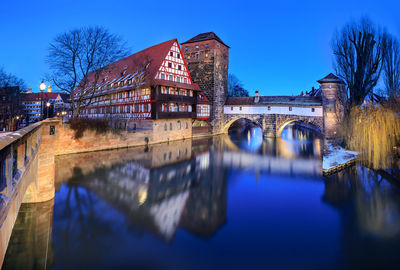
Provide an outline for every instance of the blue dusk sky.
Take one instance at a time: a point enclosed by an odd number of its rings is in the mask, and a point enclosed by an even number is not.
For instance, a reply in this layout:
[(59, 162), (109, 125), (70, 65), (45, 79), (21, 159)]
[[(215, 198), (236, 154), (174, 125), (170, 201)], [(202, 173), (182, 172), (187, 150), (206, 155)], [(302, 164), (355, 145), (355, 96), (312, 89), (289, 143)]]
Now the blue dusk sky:
[(200, 33), (213, 31), (227, 44), (231, 47), (229, 72), (236, 75), (253, 96), (255, 90), (260, 90), (261, 95), (287, 95), (298, 94), (303, 90), (308, 90), (313, 86), (318, 87), (316, 81), (333, 71), (333, 59), (330, 44), (335, 31), (352, 19), (368, 16), (376, 23), (387, 28), (393, 35), (400, 36), (400, 0), (382, 0), (378, 1), (366, 0), (353, 1), (349, 0), (325, 1), (199, 1), (143, 1), (121, 0), (114, 1), (40, 0), (31, 1), (11, 0), (1, 0), (0, 11), (0, 64), (6, 71), (24, 79), (28, 87), (32, 87), (34, 91), (38, 91), (38, 86), (47, 70), (45, 59), (49, 42), (59, 33), (81, 26), (100, 25), (121, 36), (127, 41), (132, 53), (173, 38), (183, 42)]

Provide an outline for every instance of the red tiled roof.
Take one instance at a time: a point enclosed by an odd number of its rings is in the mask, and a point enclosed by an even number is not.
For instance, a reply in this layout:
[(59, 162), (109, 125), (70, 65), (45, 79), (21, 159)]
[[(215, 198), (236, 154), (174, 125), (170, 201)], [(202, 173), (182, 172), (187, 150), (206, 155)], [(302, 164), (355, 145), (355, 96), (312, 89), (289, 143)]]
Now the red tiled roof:
[[(99, 80), (99, 85), (103, 82), (110, 82), (114, 80), (118, 80), (131, 74), (135, 74), (137, 72), (142, 70), (144, 66), (148, 65), (146, 72), (145, 85), (158, 85), (175, 86), (195, 90), (200, 90), (197, 84), (186, 84), (174, 82), (166, 80), (156, 80), (155, 77), (160, 67), (172, 46), (176, 42), (180, 46), (176, 38), (168, 41), (155, 45), (112, 63), (106, 67), (107, 70)], [(94, 71), (88, 74), (90, 82), (94, 80)]]

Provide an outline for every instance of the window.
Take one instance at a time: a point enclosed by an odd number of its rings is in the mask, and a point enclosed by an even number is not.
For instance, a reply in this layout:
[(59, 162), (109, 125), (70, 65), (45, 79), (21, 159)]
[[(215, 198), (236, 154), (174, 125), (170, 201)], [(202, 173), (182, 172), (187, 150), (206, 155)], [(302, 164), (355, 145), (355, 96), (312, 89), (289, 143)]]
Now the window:
[(180, 89), (179, 91), (179, 95), (187, 96), (187, 91), (184, 89)]
[[(164, 125), (164, 130), (167, 131), (167, 124)], [(165, 154), (163, 155), (165, 156)], [(163, 158), (165, 159), (165, 157)]]
[(271, 106), (268, 106), (268, 110), (270, 111), (271, 110)]
[(172, 68), (172, 63), (168, 62), (168, 68)]
[(167, 88), (165, 86), (161, 86), (161, 94), (167, 94)]
[(180, 54), (178, 52), (177, 54), (177, 58), (180, 58)]
[(311, 108), (311, 112), (315, 112), (315, 108)]
[(168, 92), (169, 94), (174, 95), (175, 93), (175, 88), (169, 87)]
[(176, 77), (176, 81), (179, 82), (180, 82), (180, 77)]
[(173, 81), (173, 76), (171, 75), (169, 75), (169, 80), (172, 81)]
[(292, 111), (292, 107), (289, 107), (289, 111)]
[(188, 129), (188, 122), (186, 122), (186, 129)]
[(206, 44), (205, 47), (208, 48), (209, 46), (209, 44)]
[(242, 107), (239, 107), (240, 112), (242, 109)]
[(199, 54), (196, 54), (196, 59), (200, 58), (199, 57)]
[(181, 65), (178, 65), (178, 70), (181, 70), (182, 66), (181, 68)]
[(185, 50), (188, 50), (189, 47), (187, 46), (186, 45)]
[(164, 112), (168, 111), (167, 110), (167, 104), (166, 103), (162, 103), (161, 111)]
[(178, 129), (181, 129), (181, 123), (179, 119), (177, 125), (178, 123)]
[(231, 107), (231, 112), (233, 109), (233, 107)]
[[(172, 130), (173, 126), (172, 128), (172, 123), (170, 123), (170, 130)], [(171, 155), (170, 154), (170, 156), (171, 156)]]
[(161, 74), (161, 79), (164, 80), (165, 80), (165, 74)]
[(169, 112), (177, 112), (178, 110), (178, 106), (174, 103), (170, 103), (169, 106)]
[(189, 92), (189, 96), (193, 97), (193, 91), (191, 89)]
[(200, 46), (196, 45), (196, 49), (199, 49), (199, 47)]
[(173, 56), (173, 52), (170, 52), (170, 56)]
[(192, 105), (188, 105), (188, 112), (192, 112)]
[(187, 78), (184, 78), (184, 83), (187, 83)]
[(184, 104), (180, 104), (179, 107), (179, 112), (185, 112), (186, 110), (186, 105)]

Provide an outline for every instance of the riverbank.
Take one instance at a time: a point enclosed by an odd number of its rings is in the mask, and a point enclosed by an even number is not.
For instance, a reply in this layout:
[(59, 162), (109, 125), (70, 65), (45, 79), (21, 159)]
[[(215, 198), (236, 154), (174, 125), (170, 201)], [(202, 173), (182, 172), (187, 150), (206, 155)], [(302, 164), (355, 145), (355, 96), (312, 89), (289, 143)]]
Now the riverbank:
[(340, 146), (335, 144), (331, 141), (328, 140), (326, 143), (326, 150), (324, 151), (323, 162), (323, 166), (322, 170), (324, 175), (329, 175), (337, 172), (349, 166), (353, 165), (356, 161), (358, 157), (359, 153), (354, 151), (346, 150)]

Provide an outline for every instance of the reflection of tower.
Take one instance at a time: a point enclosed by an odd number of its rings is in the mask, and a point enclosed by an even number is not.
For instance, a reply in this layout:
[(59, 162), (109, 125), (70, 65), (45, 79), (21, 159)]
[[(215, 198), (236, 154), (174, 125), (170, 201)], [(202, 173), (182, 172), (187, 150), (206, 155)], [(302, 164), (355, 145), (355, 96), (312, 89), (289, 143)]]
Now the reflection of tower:
[[(215, 164), (207, 168), (201, 167), (196, 165), (196, 173), (199, 177), (197, 186), (191, 188), (188, 202), (182, 216), (181, 222), (181, 226), (187, 230), (200, 236), (209, 237), (213, 234), (224, 224), (226, 219), (227, 195), (227, 188), (225, 170), (221, 167), (217, 166), (212, 157), (212, 152), (206, 154), (210, 160), (208, 164)], [(202, 164), (200, 159), (198, 163)]]
[(328, 138), (334, 137), (341, 121), (344, 113), (345, 91), (345, 83), (331, 72), (330, 74), (317, 82), (321, 84), (322, 96), (323, 113), (324, 129), (325, 136)]
[(10, 269), (46, 269), (51, 268), (54, 263), (54, 256), (52, 242), (53, 211), (54, 199), (43, 203), (27, 204), (22, 204), (12, 233), (3, 265), (3, 268)]
[(210, 119), (213, 133), (221, 133), (223, 126), (224, 118), (223, 107), (225, 103), (227, 95), (227, 89), (229, 57), (229, 48), (214, 32), (210, 32), (200, 34), (183, 43), (182, 44), (184, 57), (188, 67), (192, 80), (199, 85), (201, 89), (212, 103), (212, 106)]

